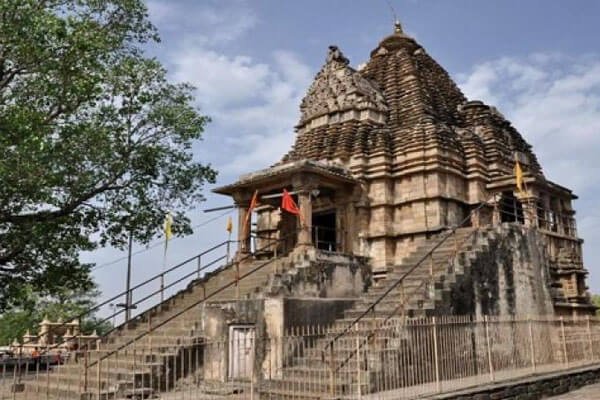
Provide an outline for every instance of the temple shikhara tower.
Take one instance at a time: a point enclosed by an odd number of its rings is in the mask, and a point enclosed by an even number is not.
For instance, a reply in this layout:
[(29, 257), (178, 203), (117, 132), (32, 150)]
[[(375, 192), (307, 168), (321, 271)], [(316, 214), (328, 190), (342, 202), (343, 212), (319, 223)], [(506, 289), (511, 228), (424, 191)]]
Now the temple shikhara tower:
[[(376, 287), (383, 285), (417, 252), (433, 239), (456, 227), (458, 236), (465, 231), (495, 231), (493, 244), (470, 264), (482, 263), (482, 267), (453, 278), (456, 288), (446, 288), (451, 294), (446, 303), (433, 308), (445, 313), (515, 314), (519, 313), (573, 315), (593, 313), (585, 281), (587, 273), (582, 263), (582, 241), (577, 234), (572, 191), (548, 179), (527, 141), (496, 108), (477, 100), (468, 100), (441, 66), (412, 38), (405, 34), (398, 22), (393, 34), (383, 39), (371, 53), (370, 60), (357, 71), (336, 46), (330, 46), (325, 64), (317, 74), (300, 106), (301, 116), (296, 128), (296, 142), (275, 166), (240, 177), (237, 183), (217, 189), (217, 193), (231, 195), (239, 207), (240, 254), (255, 250), (257, 257), (316, 249), (363, 257)], [(282, 189), (292, 192), (299, 203), (300, 217), (279, 208)], [(248, 227), (248, 206), (255, 191), (259, 199), (252, 245)], [(443, 271), (433, 268), (430, 274), (435, 282), (446, 281)], [(517, 163), (523, 174), (518, 183), (515, 168)], [(482, 299), (484, 291), (493, 298)]]

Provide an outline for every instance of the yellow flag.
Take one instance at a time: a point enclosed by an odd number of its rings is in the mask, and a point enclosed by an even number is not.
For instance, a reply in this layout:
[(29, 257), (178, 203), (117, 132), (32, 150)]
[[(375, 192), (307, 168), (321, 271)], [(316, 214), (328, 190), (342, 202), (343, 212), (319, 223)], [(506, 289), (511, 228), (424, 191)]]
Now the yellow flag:
[(226, 229), (231, 235), (233, 228), (233, 223), (232, 218), (233, 217), (229, 216), (227, 222)]
[(170, 212), (169, 212), (165, 215), (164, 226), (164, 232), (166, 240), (167, 241), (171, 240), (172, 234), (172, 230), (173, 218)]
[(523, 172), (519, 162), (516, 159), (515, 164), (514, 170), (515, 176), (517, 189), (521, 192), (523, 191), (523, 182), (524, 184), (523, 177)]

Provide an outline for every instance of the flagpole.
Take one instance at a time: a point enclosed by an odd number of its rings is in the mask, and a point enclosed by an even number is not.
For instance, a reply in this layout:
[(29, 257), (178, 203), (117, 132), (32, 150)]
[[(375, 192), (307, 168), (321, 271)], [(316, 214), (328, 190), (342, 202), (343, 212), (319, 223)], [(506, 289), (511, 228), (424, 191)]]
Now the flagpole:
[(132, 259), (132, 255), (133, 235), (132, 230), (129, 231), (128, 248), (128, 260), (127, 265), (126, 288), (126, 293), (125, 306), (126, 304), (125, 313), (125, 322), (128, 322), (130, 320), (131, 314), (132, 299), (130, 285), (131, 287), (131, 275)]
[(160, 277), (160, 282), (161, 304), (164, 300), (164, 276), (166, 269), (167, 261), (167, 257), (168, 243), (172, 235), (172, 227), (173, 219), (171, 215), (170, 211), (165, 215), (164, 228), (165, 240), (165, 244), (163, 258), (163, 262), (162, 269)]
[(229, 215), (227, 221), (226, 226), (226, 230), (228, 233), (228, 238), (226, 248), (226, 264), (230, 263), (229, 262), (230, 256), (230, 251), (231, 237), (233, 229), (233, 223), (231, 215)]
[(229, 262), (230, 256), (230, 252), (231, 236), (231, 232), (229, 232), (228, 237), (228, 239), (226, 249), (226, 264), (230, 263)]
[(164, 251), (162, 268), (160, 278), (160, 286), (161, 300), (161, 304), (164, 300), (164, 273), (166, 269), (167, 258), (168, 240), (169, 239), (165, 239), (165, 244)]

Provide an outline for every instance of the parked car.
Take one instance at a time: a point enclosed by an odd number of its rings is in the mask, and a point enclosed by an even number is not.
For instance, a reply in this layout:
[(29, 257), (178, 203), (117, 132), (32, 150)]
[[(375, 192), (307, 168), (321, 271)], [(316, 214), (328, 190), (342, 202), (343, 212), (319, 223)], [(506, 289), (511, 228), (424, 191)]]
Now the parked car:
[(14, 354), (10, 349), (10, 348), (5, 346), (1, 346), (0, 349), (0, 360), (3, 360), (11, 358), (15, 355)]

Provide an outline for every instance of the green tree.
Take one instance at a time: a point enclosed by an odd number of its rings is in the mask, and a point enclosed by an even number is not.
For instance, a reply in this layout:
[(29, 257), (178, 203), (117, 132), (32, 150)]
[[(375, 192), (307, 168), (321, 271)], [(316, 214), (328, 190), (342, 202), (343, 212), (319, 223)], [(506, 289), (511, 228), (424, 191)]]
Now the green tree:
[[(47, 316), (53, 323), (61, 319), (66, 322), (76, 316), (81, 315), (94, 306), (96, 298), (98, 294), (97, 290), (73, 290), (65, 288), (53, 296), (39, 297), (31, 286), (23, 285), (19, 297), (19, 305), (14, 307), (0, 316), (0, 345), (10, 345), (15, 339), (21, 341), (24, 334), (29, 330), (33, 335), (39, 331), (39, 323)], [(94, 330), (100, 335), (108, 331), (112, 326), (110, 322), (96, 318), (93, 313), (82, 318), (81, 323), (81, 330), (83, 334), (91, 334)]]
[(61, 286), (77, 290), (91, 290), (90, 266), (79, 262), (78, 253), (105, 245), (123, 248), (130, 232), (137, 242), (146, 243), (158, 234), (165, 214), (169, 210), (174, 214), (174, 234), (190, 234), (191, 228), (186, 212), (203, 199), (201, 191), (205, 182), (214, 182), (216, 171), (192, 157), (192, 145), (200, 139), (207, 120), (193, 105), (192, 86), (170, 83), (160, 62), (143, 56), (142, 46), (159, 39), (142, 0), (5, 0), (0, 3), (0, 244), (0, 312), (16, 304), (25, 284), (42, 297), (56, 293)]

